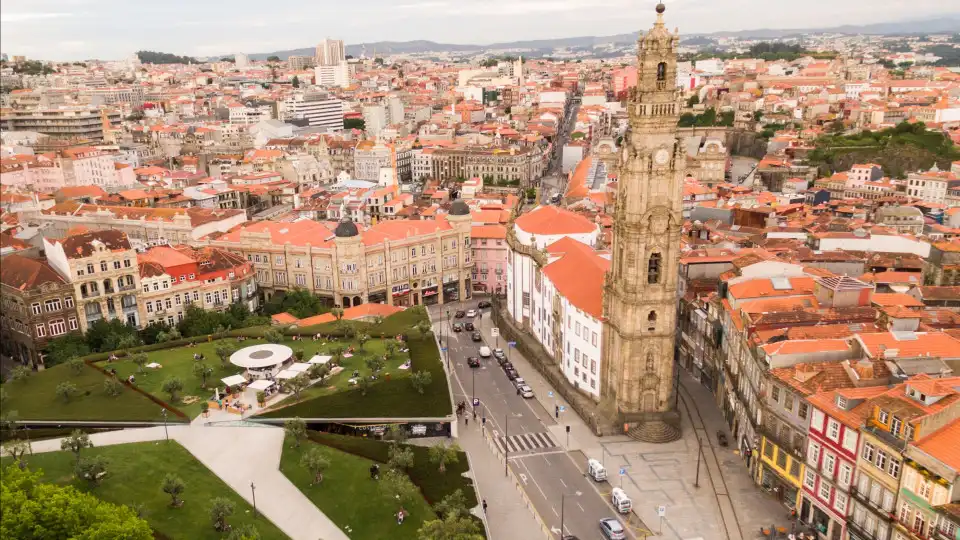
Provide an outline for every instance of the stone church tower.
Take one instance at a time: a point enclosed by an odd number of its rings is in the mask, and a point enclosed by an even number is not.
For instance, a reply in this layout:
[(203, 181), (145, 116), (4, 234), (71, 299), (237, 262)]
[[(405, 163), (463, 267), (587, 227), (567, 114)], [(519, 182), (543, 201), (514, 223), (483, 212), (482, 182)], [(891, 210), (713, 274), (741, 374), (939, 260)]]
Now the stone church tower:
[(663, 18), (665, 5), (658, 4), (656, 24), (638, 40), (638, 83), (628, 96), (629, 128), (625, 136), (619, 162), (619, 177), (613, 233), (613, 261), (605, 282), (604, 297), (603, 374), (600, 405), (607, 418), (636, 439), (651, 442), (665, 442), (677, 439), (680, 434), (680, 418), (675, 406), (674, 385), (675, 368), (674, 357), (676, 326), (678, 266), (682, 220), (682, 191), (686, 153), (677, 137), (677, 124), (681, 108), (681, 98), (676, 83), (676, 52), (680, 37), (665, 28)]

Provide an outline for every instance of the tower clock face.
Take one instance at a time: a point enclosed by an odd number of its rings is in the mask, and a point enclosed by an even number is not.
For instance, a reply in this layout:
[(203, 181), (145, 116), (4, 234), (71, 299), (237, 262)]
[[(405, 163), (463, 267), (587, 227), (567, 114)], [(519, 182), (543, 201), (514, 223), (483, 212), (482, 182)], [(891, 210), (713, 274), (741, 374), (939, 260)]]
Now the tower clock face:
[(654, 159), (657, 164), (662, 166), (662, 165), (666, 164), (669, 158), (669, 154), (667, 150), (663, 149), (659, 149), (654, 155)]

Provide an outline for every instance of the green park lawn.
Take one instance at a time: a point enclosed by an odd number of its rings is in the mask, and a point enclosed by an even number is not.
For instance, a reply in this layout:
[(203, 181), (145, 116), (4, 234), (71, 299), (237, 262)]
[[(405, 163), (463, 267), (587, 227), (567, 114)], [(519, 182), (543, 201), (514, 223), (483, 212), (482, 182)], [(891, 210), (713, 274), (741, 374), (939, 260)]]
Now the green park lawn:
[[(77, 482), (73, 472), (75, 456), (68, 452), (55, 452), (38, 454), (27, 457), (28, 467), (32, 470), (42, 470), (45, 481), (62, 485), (73, 485), (83, 491), (87, 491), (106, 501), (133, 506), (142, 505), (142, 516), (160, 536), (172, 539), (182, 538), (220, 540), (223, 536), (214, 529), (209, 516), (210, 501), (216, 497), (226, 497), (235, 504), (234, 514), (226, 521), (233, 527), (249, 524), (255, 526), (263, 540), (287, 538), (277, 527), (263, 517), (255, 518), (250, 505), (175, 441), (156, 441), (84, 449), (82, 456), (100, 455), (108, 459), (107, 474), (99, 487), (89, 488), (87, 482)], [(181, 497), (185, 503), (179, 508), (170, 507), (170, 496), (161, 490), (161, 484), (166, 473), (176, 473), (184, 482), (186, 487)], [(5, 457), (2, 463), (9, 464), (11, 459)]]
[[(75, 374), (68, 365), (63, 364), (38, 372), (32, 373), (24, 380), (6, 382), (2, 385), (8, 400), (3, 404), (4, 414), (16, 411), (18, 420), (102, 420), (125, 421), (153, 421), (162, 419), (160, 412), (162, 407), (143, 395), (125, 386), (119, 396), (113, 397), (106, 394), (104, 390), (105, 375), (85, 364), (79, 374)], [(57, 386), (64, 381), (72, 382), (77, 388), (77, 394), (66, 402), (55, 394)], [(177, 421), (176, 415), (170, 415), (170, 421)]]
[[(281, 472), (327, 516), (351, 538), (366, 538), (417, 539), (417, 531), (425, 520), (434, 519), (436, 515), (424, 498), (420, 495), (415, 502), (404, 507), (407, 517), (402, 525), (398, 525), (395, 517), (399, 507), (398, 503), (380, 490), (378, 482), (370, 478), (369, 470), (374, 461), (307, 440), (303, 441), (300, 448), (296, 448), (291, 437), (285, 440), (280, 465)], [(311, 447), (317, 447), (331, 464), (323, 473), (323, 482), (311, 486), (312, 474), (300, 464), (300, 457), (303, 451)], [(386, 470), (381, 463), (381, 471)]]

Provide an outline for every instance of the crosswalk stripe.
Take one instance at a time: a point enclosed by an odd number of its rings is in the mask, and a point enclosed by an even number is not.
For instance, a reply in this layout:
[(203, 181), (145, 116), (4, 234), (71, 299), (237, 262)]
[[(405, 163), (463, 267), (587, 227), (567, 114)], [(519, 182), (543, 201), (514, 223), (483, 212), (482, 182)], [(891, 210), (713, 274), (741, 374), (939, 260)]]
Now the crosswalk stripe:
[(535, 433), (528, 433), (516, 434), (505, 437), (497, 437), (494, 441), (501, 452), (508, 451), (512, 453), (525, 452), (532, 452), (548, 450), (557, 446), (547, 432), (539, 432)]

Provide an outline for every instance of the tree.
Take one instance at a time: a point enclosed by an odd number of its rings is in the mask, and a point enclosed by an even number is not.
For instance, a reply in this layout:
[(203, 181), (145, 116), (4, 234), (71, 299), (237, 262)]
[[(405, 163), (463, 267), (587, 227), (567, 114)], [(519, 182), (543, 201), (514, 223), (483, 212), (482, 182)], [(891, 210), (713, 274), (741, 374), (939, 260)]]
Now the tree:
[(335, 318), (337, 322), (341, 321), (344, 315), (344, 309), (340, 307), (336, 307), (331, 310), (331, 313)]
[(447, 463), (458, 463), (460, 448), (455, 442), (449, 446), (441, 442), (436, 445), (429, 448), (430, 461), (437, 464), (439, 472), (445, 473)]
[(131, 361), (137, 365), (140, 373), (144, 373), (144, 367), (148, 362), (149, 359), (147, 354), (142, 352), (138, 352), (131, 355)]
[(363, 351), (364, 349), (365, 343), (369, 341), (371, 338), (371, 336), (365, 333), (361, 333), (356, 339), (357, 339), (359, 346), (360, 350)]
[(103, 352), (134, 347), (143, 343), (134, 327), (119, 319), (106, 320), (102, 319), (90, 325), (85, 335), (86, 343), (92, 351)]
[(82, 357), (90, 354), (91, 350), (83, 336), (78, 333), (73, 333), (48, 341), (44, 349), (46, 353), (44, 364), (49, 368), (67, 361), (71, 358), (76, 357)]
[(323, 479), (323, 472), (330, 464), (329, 460), (325, 457), (322, 451), (316, 445), (312, 445), (302, 454), (300, 462), (301, 466), (308, 470), (313, 477), (311, 485), (321, 483)]
[(413, 386), (418, 393), (424, 395), (426, 387), (430, 385), (432, 381), (432, 374), (428, 371), (420, 370), (412, 374), (410, 379)]
[(172, 328), (164, 322), (160, 322), (154, 321), (139, 331), (140, 338), (147, 344), (150, 344), (162, 342), (160, 335), (168, 332)]
[(277, 65), (278, 64), (271, 63), (267, 65), (270, 70), (271, 76), (271, 82), (276, 82), (277, 78), (278, 70), (279, 69)]
[(78, 460), (75, 467), (75, 474), (77, 478), (86, 480), (91, 488), (98, 487), (106, 475), (106, 469), (109, 462), (102, 456), (93, 456), (91, 457), (83, 457)]
[(75, 454), (76, 461), (79, 462), (80, 456), (83, 449), (93, 447), (93, 444), (90, 440), (88, 434), (76, 428), (70, 435), (61, 441), (61, 450), (69, 451)]
[(231, 500), (223, 497), (216, 497), (211, 501), (210, 512), (210, 516), (215, 529), (219, 532), (224, 532), (228, 529), (227, 520), (233, 513), (235, 506)]
[(35, 473), (12, 466), (0, 473), (0, 489), (3, 499), (3, 511), (0, 515), (0, 534), (5, 538), (16, 538), (20, 540), (40, 540), (56, 538), (83, 538), (87, 539), (120, 538), (127, 540), (153, 540), (153, 533), (149, 525), (129, 507), (105, 502), (93, 495), (81, 492), (71, 486), (64, 487), (41, 482), (42, 473)]
[(201, 388), (207, 388), (207, 380), (213, 373), (213, 368), (207, 365), (202, 362), (198, 362), (194, 364), (193, 370), (195, 375), (196, 376), (201, 379)]
[(178, 393), (183, 390), (184, 386), (183, 381), (179, 377), (173, 376), (166, 379), (163, 383), (161, 389), (165, 392), (169, 394), (171, 402), (177, 401)]
[(20, 469), (24, 470), (27, 464), (25, 458), (30, 449), (30, 445), (28, 441), (20, 439), (10, 439), (4, 443), (1, 454), (10, 456)]
[(291, 82), (293, 88), (299, 88), (300, 86), (300, 81), (298, 77), (299, 76), (294, 75)]
[(345, 349), (343, 346), (337, 345), (331, 349), (332, 359), (334, 363), (339, 364), (342, 362)]
[(142, 50), (136, 52), (138, 59), (143, 63), (148, 64), (194, 64), (199, 63), (196, 58), (185, 56), (178, 56), (174, 54)]
[(436, 513), (442, 517), (467, 515), (468, 511), (466, 497), (461, 489), (457, 489), (452, 493), (446, 496), (433, 507)]
[(365, 130), (365, 121), (361, 118), (344, 118), (344, 129), (352, 129)]
[(123, 385), (116, 378), (110, 377), (104, 381), (104, 391), (108, 396), (115, 397), (119, 396), (123, 390)]
[(418, 492), (417, 488), (413, 484), (407, 475), (397, 470), (391, 469), (381, 475), (379, 488), (384, 495), (391, 499), (396, 500), (401, 508), (413, 501)]
[(171, 506), (179, 508), (184, 503), (180, 498), (180, 496), (186, 488), (184, 481), (178, 476), (172, 473), (167, 473), (162, 482), (161, 488), (163, 492), (171, 496)]
[(276, 344), (281, 342), (284, 340), (284, 336), (282, 332), (274, 328), (270, 328), (264, 332), (264, 339), (269, 342)]
[(425, 320), (421, 320), (415, 327), (422, 337), (427, 337), (432, 330), (432, 327), (429, 322)]
[(700, 99), (699, 94), (693, 94), (687, 101), (687, 107), (692, 107), (700, 103)]
[(27, 380), (30, 376), (32, 372), (28, 367), (22, 365), (18, 365), (10, 370), (9, 379), (12, 381), (23, 381)]
[(323, 384), (325, 377), (329, 374), (330, 370), (329, 366), (326, 364), (313, 364), (308, 371), (309, 377), (312, 379), (319, 379), (319, 384)]
[(378, 57), (374, 59), (374, 64), (381, 66), (385, 65), (384, 64), (384, 59), (380, 57)]
[(375, 376), (384, 367), (385, 363), (382, 357), (378, 356), (373, 356), (365, 359), (365, 364), (371, 371)]
[(58, 384), (55, 390), (56, 395), (62, 399), (66, 403), (68, 403), (72, 397), (78, 393), (78, 389), (76, 385), (69, 381), (63, 381)]
[(284, 428), (286, 435), (295, 439), (295, 446), (299, 448), (302, 439), (306, 438), (307, 434), (306, 424), (304, 420), (298, 417), (284, 421)]
[(298, 362), (302, 362), (305, 356), (305, 352), (302, 348), (298, 348), (294, 350), (294, 355)]
[(387, 464), (395, 469), (406, 471), (414, 465), (414, 454), (411, 448), (405, 445), (397, 444), (392, 444), (388, 451), (389, 459)]
[(261, 536), (258, 530), (252, 524), (244, 524), (237, 527), (231, 527), (230, 532), (226, 538), (226, 540), (261, 540)]
[(450, 516), (443, 519), (436, 519), (424, 522), (417, 533), (419, 540), (483, 540), (484, 536), (481, 531), (479, 526), (476, 521), (464, 516)]
[(232, 345), (226, 342), (219, 344), (215, 347), (215, 353), (221, 361), (222, 366), (226, 367), (228, 364), (231, 355), (236, 352), (236, 348)]
[(396, 342), (392, 339), (386, 341), (384, 345), (386, 354), (386, 359), (389, 360), (395, 355), (397, 348)]
[(266, 58), (267, 62), (279, 62), (282, 60), (278, 57), (280, 56), (272, 55), (271, 55)]
[(286, 380), (285, 385), (287, 391), (293, 393), (296, 401), (300, 400), (301, 392), (310, 385), (310, 380), (304, 373), (300, 373), (296, 376)]
[(298, 318), (306, 318), (324, 313), (326, 310), (320, 298), (307, 289), (298, 287), (281, 295), (274, 295), (271, 299), (264, 307), (264, 314), (271, 315), (286, 312)]

